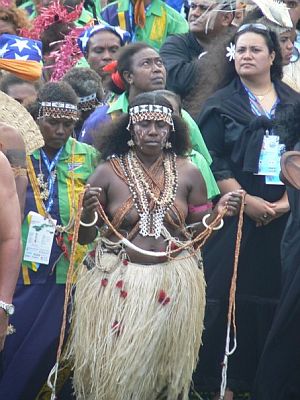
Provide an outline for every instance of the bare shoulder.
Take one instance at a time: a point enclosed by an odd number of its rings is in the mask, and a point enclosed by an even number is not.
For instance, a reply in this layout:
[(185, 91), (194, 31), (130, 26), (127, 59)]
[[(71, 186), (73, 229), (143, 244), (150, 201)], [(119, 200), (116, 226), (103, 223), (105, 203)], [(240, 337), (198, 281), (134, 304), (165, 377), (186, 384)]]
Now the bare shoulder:
[(198, 175), (202, 176), (198, 168), (186, 157), (177, 157), (177, 165), (178, 169), (181, 173), (192, 174), (193, 176), (197, 176)]
[(100, 164), (99, 164), (91, 176), (89, 177), (88, 182), (92, 186), (101, 186), (103, 187), (108, 185), (108, 184), (116, 174), (114, 172), (109, 161), (106, 161)]

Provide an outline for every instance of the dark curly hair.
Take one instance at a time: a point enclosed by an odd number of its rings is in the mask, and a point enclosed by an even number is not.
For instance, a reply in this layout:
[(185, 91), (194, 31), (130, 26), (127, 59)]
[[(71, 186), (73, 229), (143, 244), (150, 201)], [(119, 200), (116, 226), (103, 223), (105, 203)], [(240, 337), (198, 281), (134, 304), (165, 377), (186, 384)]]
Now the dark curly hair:
[(234, 37), (234, 43), (236, 44), (239, 38), (244, 34), (249, 32), (258, 34), (264, 37), (267, 46), (270, 54), (274, 51), (275, 54), (275, 58), (272, 65), (270, 70), (271, 76), (271, 80), (277, 79), (281, 79), (283, 75), (281, 50), (277, 35), (277, 34), (269, 29), (265, 30), (255, 27), (255, 23), (251, 24), (247, 27), (241, 31), (239, 31), (240, 27)]
[(74, 67), (68, 71), (64, 76), (62, 80), (69, 83), (79, 97), (83, 97), (88, 96), (96, 92), (98, 101), (103, 101), (104, 95), (101, 78), (95, 71), (89, 68)]
[(40, 103), (45, 101), (54, 102), (58, 101), (59, 102), (64, 102), (69, 103), (74, 105), (78, 105), (78, 98), (74, 90), (69, 84), (65, 82), (60, 81), (58, 82), (49, 82), (43, 85), (39, 91), (37, 97), (36, 101), (30, 104), (28, 104), (27, 108), (30, 113), (35, 120), (37, 120)]
[[(111, 122), (102, 126), (100, 131), (95, 134), (94, 146), (101, 152), (102, 159), (106, 159), (114, 154), (119, 155), (127, 153), (130, 149), (127, 143), (131, 138), (131, 134), (127, 129), (129, 118), (129, 114), (125, 114)], [(188, 131), (188, 127), (184, 121), (180, 117), (173, 115), (173, 119), (175, 131), (170, 133), (169, 141), (171, 142), (173, 151), (179, 156), (186, 156), (191, 149), (191, 145)], [(166, 98), (153, 92), (148, 92), (146, 93), (142, 93), (135, 97), (133, 101), (130, 103), (129, 107), (133, 107), (138, 105), (147, 104), (158, 105), (165, 106), (173, 110), (172, 106)]]
[[(152, 49), (156, 51), (153, 47), (144, 42), (135, 42), (137, 43), (132, 43), (123, 47), (119, 49), (117, 59), (118, 63), (117, 65), (117, 69), (123, 81), (125, 87), (125, 91), (128, 92), (129, 88), (129, 85), (124, 78), (124, 72), (126, 71), (131, 72), (132, 68), (132, 60), (135, 55), (141, 51), (145, 49)], [(124, 92), (124, 90), (120, 89), (111, 79), (108, 84), (109, 89), (115, 93), (120, 94)]]
[(6, 73), (0, 81), (0, 88), (4, 93), (8, 94), (9, 88), (10, 86), (22, 84), (26, 84), (31, 85), (37, 90), (39, 90), (40, 85), (40, 81), (33, 81), (35, 82), (30, 81), (20, 78), (15, 75), (11, 73)]

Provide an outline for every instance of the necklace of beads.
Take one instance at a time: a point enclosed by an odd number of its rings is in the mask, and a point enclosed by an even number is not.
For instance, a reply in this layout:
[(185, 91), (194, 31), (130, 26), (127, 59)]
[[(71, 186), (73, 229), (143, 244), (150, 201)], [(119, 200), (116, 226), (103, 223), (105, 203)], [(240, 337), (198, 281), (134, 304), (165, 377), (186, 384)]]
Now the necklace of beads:
[[(143, 170), (143, 167), (135, 152), (130, 151), (125, 155), (120, 157), (120, 164), (126, 178), (128, 186), (133, 198), (134, 205), (138, 212), (140, 218), (139, 227), (140, 234), (145, 237), (148, 236), (158, 238), (161, 234), (164, 218), (167, 211), (174, 202), (178, 185), (178, 175), (176, 165), (176, 155), (172, 152), (165, 154), (163, 159), (164, 179), (165, 179), (164, 190), (160, 192), (159, 196), (156, 196), (149, 185), (147, 177)], [(150, 203), (148, 199), (149, 197), (155, 205), (150, 209)]]
[[(41, 170), (41, 165), (40, 167), (40, 172), (41, 173), (37, 174), (37, 180), (40, 190), (41, 198), (43, 201), (47, 201), (49, 198), (49, 188), (48, 181), (46, 180), (44, 175)], [(52, 179), (54, 185), (56, 178), (56, 167), (51, 173)]]

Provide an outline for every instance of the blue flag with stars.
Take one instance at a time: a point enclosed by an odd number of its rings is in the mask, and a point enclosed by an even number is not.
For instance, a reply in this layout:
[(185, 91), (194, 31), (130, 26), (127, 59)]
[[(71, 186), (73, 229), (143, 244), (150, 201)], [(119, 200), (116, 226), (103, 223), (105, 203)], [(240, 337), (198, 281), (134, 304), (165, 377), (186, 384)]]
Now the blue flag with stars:
[(0, 37), (0, 59), (20, 60), (29, 61), (35, 61), (39, 63), (42, 61), (42, 43), (39, 41), (27, 38), (20, 37), (15, 35), (7, 34), (2, 34)]

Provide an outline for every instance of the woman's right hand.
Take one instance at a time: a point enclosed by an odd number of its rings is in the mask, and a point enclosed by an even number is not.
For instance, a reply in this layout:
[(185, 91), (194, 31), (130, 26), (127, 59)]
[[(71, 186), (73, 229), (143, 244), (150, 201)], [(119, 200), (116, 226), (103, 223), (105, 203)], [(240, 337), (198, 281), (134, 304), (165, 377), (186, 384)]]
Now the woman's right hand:
[(256, 226), (260, 226), (265, 225), (269, 218), (273, 218), (276, 214), (275, 205), (259, 197), (247, 194), (245, 198), (245, 212), (250, 218), (256, 222)]
[(102, 190), (100, 187), (92, 187), (88, 184), (87, 183), (83, 201), (83, 211), (85, 216), (89, 215), (93, 215), (95, 211), (96, 211), (98, 207), (100, 202), (100, 198)]

